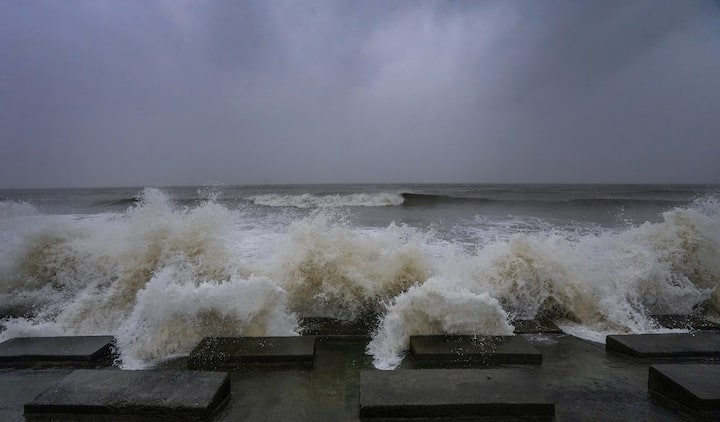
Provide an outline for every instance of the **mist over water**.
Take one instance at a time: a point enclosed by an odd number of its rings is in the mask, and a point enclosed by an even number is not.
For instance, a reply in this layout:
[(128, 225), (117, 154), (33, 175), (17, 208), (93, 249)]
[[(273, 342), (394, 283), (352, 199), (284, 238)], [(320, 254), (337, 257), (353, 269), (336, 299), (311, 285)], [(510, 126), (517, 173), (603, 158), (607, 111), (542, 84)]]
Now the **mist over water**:
[(50, 191), (2, 191), (0, 205), (0, 310), (5, 317), (0, 323), (0, 340), (21, 336), (113, 334), (117, 338), (123, 368), (142, 368), (190, 351), (203, 336), (297, 335), (304, 317), (323, 317), (352, 321), (376, 315), (368, 348), (378, 368), (389, 369), (399, 364), (411, 334), (512, 334), (515, 319), (549, 318), (568, 333), (602, 343), (606, 334), (655, 332), (661, 330), (650, 315), (700, 313), (716, 319), (720, 308), (720, 197), (715, 186), (369, 185), (299, 186), (277, 187), (227, 187)]

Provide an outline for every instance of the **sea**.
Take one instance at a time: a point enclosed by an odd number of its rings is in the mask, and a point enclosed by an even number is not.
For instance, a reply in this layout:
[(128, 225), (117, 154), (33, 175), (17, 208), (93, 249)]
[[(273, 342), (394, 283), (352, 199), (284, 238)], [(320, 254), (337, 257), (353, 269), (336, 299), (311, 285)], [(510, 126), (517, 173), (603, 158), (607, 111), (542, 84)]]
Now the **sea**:
[(0, 342), (14, 337), (69, 335), (115, 335), (121, 368), (147, 368), (188, 353), (205, 336), (299, 336), (307, 319), (322, 318), (366, 326), (370, 339), (366, 349), (378, 369), (394, 369), (404, 357), (411, 335), (432, 334), (512, 335), (519, 320), (538, 319), (553, 321), (564, 333), (602, 344), (607, 334), (665, 332), (653, 316), (665, 314), (692, 314), (720, 322), (720, 185), (383, 184), (254, 186), (209, 185), (205, 186), (24, 190), (0, 190)]

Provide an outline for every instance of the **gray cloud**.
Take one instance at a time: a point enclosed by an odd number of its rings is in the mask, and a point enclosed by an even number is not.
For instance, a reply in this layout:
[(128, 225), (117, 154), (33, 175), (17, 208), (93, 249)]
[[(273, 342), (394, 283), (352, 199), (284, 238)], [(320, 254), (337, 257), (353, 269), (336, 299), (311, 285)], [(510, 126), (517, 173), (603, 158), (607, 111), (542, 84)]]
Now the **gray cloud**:
[(467, 181), (472, 182), (720, 182), (716, 161), (720, 154), (720, 25), (720, 8), (715, 1), (434, 1), (421, 2), (169, 1), (84, 1), (0, 1), (0, 187), (199, 184), (212, 180), (230, 183)]

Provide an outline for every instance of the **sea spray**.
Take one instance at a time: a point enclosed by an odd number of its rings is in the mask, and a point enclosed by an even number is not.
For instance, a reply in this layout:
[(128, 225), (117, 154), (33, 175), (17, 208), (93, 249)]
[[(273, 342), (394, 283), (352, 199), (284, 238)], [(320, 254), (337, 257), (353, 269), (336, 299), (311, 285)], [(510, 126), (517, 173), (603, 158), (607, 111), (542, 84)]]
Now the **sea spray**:
[[(597, 221), (565, 221), (556, 214), (574, 215), (577, 205), (565, 201), (508, 204), (527, 212), (511, 215), (496, 201), (434, 201), (426, 206), (340, 207), (318, 206), (316, 210), (293, 207), (271, 207), (223, 199), (216, 189), (176, 201), (168, 190), (144, 189), (124, 212), (72, 215), (9, 215), (1, 219), (0, 306), (6, 316), (0, 323), (0, 340), (19, 336), (111, 334), (117, 336), (124, 368), (144, 367), (186, 352), (204, 335), (293, 335), (301, 318), (320, 316), (352, 321), (370, 314), (377, 315), (369, 350), (379, 367), (390, 368), (398, 364), (412, 334), (510, 334), (514, 319), (545, 317), (558, 323), (564, 331), (602, 343), (606, 334), (654, 332), (661, 330), (650, 315), (665, 313), (702, 313), (707, 316), (720, 311), (720, 207), (717, 196), (712, 194), (680, 207), (653, 211), (646, 222), (602, 226), (617, 204), (595, 204), (606, 207)], [(541, 217), (531, 215), (536, 208), (546, 213)], [(657, 205), (640, 203), (640, 210)]]
[(282, 247), (278, 261), (272, 275), (290, 293), (290, 303), (293, 310), (306, 317), (328, 317), (352, 322), (364, 313), (376, 313), (380, 304), (409, 288), (412, 284), (425, 282), (429, 274), (429, 258), (421, 249), (424, 236), (416, 230), (406, 226), (400, 227), (393, 224), (383, 230), (363, 233), (340, 221), (334, 221), (328, 214), (321, 213), (292, 224), (290, 228), (287, 242)]
[(704, 212), (696, 205), (667, 212), (660, 223), (648, 223), (622, 230), (580, 235), (552, 232), (513, 235), (510, 239), (490, 243), (469, 254), (448, 254), (433, 270), (440, 275), (394, 298), (367, 350), (375, 357), (376, 366), (386, 369), (395, 367), (400, 361), (410, 335), (417, 334), (471, 333), (485, 335), (506, 334), (513, 319), (548, 318), (557, 321), (566, 331), (602, 343), (606, 334), (664, 332), (652, 318), (652, 314), (690, 314), (698, 304), (706, 303), (710, 311), (717, 312), (718, 287), (720, 283), (720, 238), (716, 204), (701, 202)]
[(367, 348), (368, 353), (374, 357), (374, 365), (380, 369), (393, 369), (399, 365), (412, 335), (449, 334), (511, 335), (514, 329), (508, 320), (508, 315), (501, 307), (498, 301), (485, 293), (475, 294), (463, 288), (460, 282), (449, 283), (445, 278), (433, 277), (422, 285), (415, 286), (397, 296), (387, 307), (387, 311)]
[[(156, 189), (144, 189), (140, 202), (122, 214), (89, 219), (62, 218), (62, 224), (51, 224), (28, 236), (24, 252), (11, 271), (3, 275), (3, 290), (14, 297), (32, 297), (30, 315), (5, 321), (0, 339), (26, 335), (46, 335), (62, 333), (72, 335), (113, 334), (117, 336), (125, 367), (137, 367), (191, 349), (200, 334), (197, 327), (203, 327), (203, 335), (252, 333), (256, 335), (295, 333), (297, 322), (286, 310), (284, 291), (269, 281), (252, 278), (242, 258), (235, 255), (227, 245), (227, 231), (232, 232), (235, 213), (210, 200), (192, 208), (177, 209), (163, 192)], [(166, 300), (177, 300), (193, 296), (194, 302), (185, 303), (192, 318), (179, 319), (187, 328), (182, 332), (173, 312), (176, 308)], [(237, 299), (233, 304), (217, 300), (216, 293)], [(165, 295), (174, 291), (193, 292), (193, 288), (205, 294)], [(147, 312), (153, 309), (166, 309), (166, 316)], [(247, 306), (262, 306), (262, 312), (247, 310)], [(177, 335), (174, 342), (169, 340), (170, 332)], [(164, 283), (166, 288), (158, 290), (157, 285)], [(169, 276), (175, 279), (170, 285)]]
[(14, 249), (4, 255), (3, 264), (0, 268), (2, 280), (0, 291), (3, 295), (3, 305), (15, 302), (17, 312), (23, 315), (43, 313), (54, 314), (66, 302), (98, 275), (98, 269), (94, 264), (94, 250), (88, 246), (93, 235), (102, 232), (94, 230), (100, 226), (92, 219), (84, 219), (79, 226), (73, 218), (66, 216), (50, 216), (33, 222), (33, 225), (22, 228), (22, 234), (10, 243)]
[(194, 270), (170, 266), (157, 273), (138, 294), (131, 315), (124, 320), (116, 332), (117, 341), (124, 367), (134, 368), (146, 366), (176, 355), (187, 355), (198, 342), (207, 336), (284, 336), (297, 335), (297, 318), (286, 311), (286, 292), (266, 278), (254, 277), (243, 279), (233, 277), (225, 281), (210, 280), (197, 282), (192, 281)]
[[(240, 271), (240, 262), (231, 258), (224, 246), (221, 235), (224, 228), (228, 227), (227, 210), (214, 203), (208, 203), (192, 209), (178, 210), (173, 208), (164, 194), (157, 189), (146, 189), (139, 204), (131, 209), (119, 219), (114, 219), (109, 226), (113, 229), (103, 233), (109, 246), (98, 248), (92, 260), (86, 261), (98, 268), (94, 283), (58, 316), (58, 321), (69, 327), (91, 326), (83, 328), (114, 332), (135, 307), (137, 294), (151, 280), (155, 273), (181, 260), (194, 270), (189, 280), (206, 279), (223, 280)], [(92, 317), (99, 309), (103, 310), (102, 316)]]

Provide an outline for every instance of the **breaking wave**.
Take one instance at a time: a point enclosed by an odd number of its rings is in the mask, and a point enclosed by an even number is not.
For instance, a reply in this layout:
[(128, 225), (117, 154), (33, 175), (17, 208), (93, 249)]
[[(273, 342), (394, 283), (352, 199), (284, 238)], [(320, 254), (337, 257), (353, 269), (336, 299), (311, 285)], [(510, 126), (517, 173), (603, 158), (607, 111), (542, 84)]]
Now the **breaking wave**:
[(397, 206), (403, 204), (403, 198), (400, 194), (388, 193), (367, 194), (361, 193), (360, 194), (334, 195), (315, 195), (311, 194), (295, 195), (286, 195), (270, 194), (253, 196), (246, 199), (257, 205), (276, 207), (315, 208), (362, 207)]
[(416, 283), (429, 278), (431, 259), (423, 249), (427, 241), (426, 235), (408, 227), (392, 225), (381, 231), (363, 232), (321, 214), (290, 225), (287, 238), (280, 248), (270, 273), (272, 278), (288, 290), (291, 309), (304, 317), (326, 317), (350, 321), (354, 320), (367, 313), (374, 313), (382, 310), (381, 305)]
[(720, 204), (716, 198), (705, 198), (686, 208), (677, 208), (665, 213), (661, 223), (648, 223), (621, 231), (575, 236), (569, 233), (517, 234), (509, 240), (493, 242), (471, 254), (450, 250), (433, 268), (434, 276), (395, 297), (387, 306), (387, 310), (368, 348), (379, 368), (390, 369), (398, 365), (411, 334), (509, 334), (512, 330), (512, 320), (542, 318), (554, 320), (564, 331), (597, 342), (604, 342), (605, 335), (615, 333), (642, 333), (664, 331), (651, 316), (657, 314), (692, 314), (700, 306), (717, 315), (720, 310)]
[(299, 218), (228, 208), (210, 198), (191, 207), (177, 207), (160, 189), (144, 189), (138, 201), (122, 213), (87, 216), (38, 216), (32, 227), (5, 225), (0, 260), (0, 309), (6, 316), (0, 323), (0, 340), (21, 336), (113, 334), (117, 337), (123, 368), (141, 368), (190, 351), (203, 336), (232, 336), (295, 335), (300, 331), (299, 320), (308, 317), (324, 317), (350, 321), (377, 314), (368, 350), (378, 367), (388, 369), (398, 366), (412, 334), (511, 334), (516, 319), (543, 318), (554, 320), (566, 332), (602, 343), (606, 334), (654, 332), (661, 329), (650, 315), (720, 312), (720, 201), (713, 195), (663, 213), (661, 221), (617, 229), (577, 232), (552, 228), (497, 237), (485, 236), (474, 248), (439, 237), (432, 231), (394, 224), (380, 228), (354, 226), (330, 209)]

